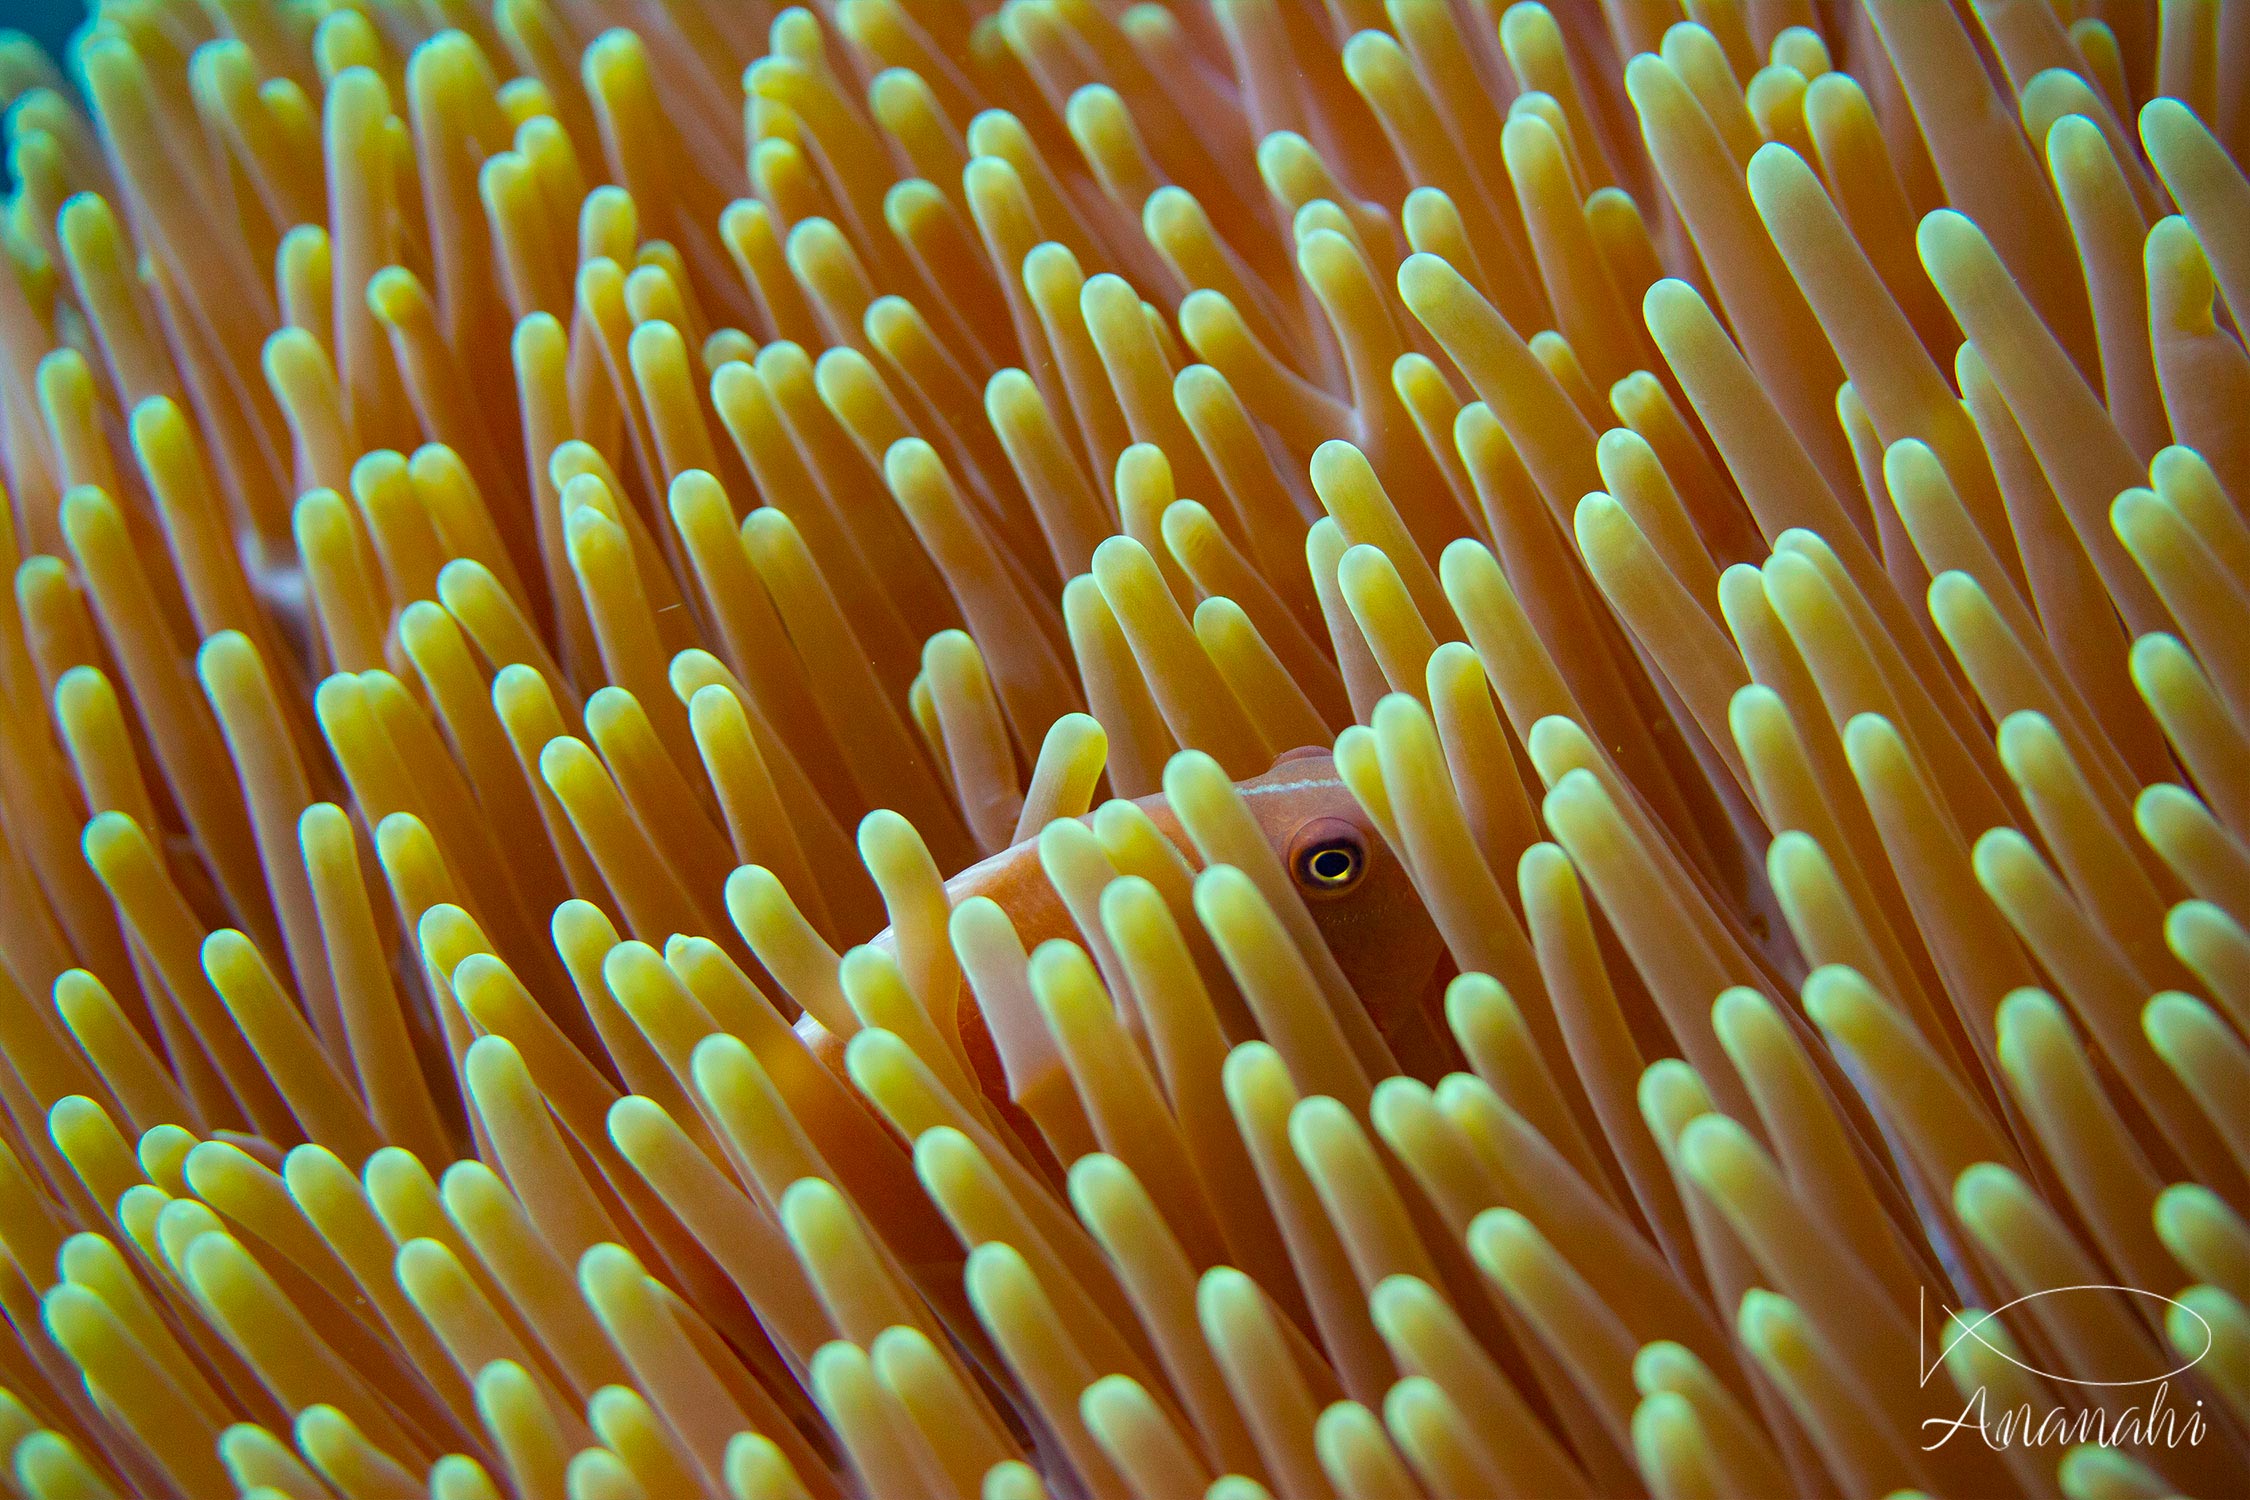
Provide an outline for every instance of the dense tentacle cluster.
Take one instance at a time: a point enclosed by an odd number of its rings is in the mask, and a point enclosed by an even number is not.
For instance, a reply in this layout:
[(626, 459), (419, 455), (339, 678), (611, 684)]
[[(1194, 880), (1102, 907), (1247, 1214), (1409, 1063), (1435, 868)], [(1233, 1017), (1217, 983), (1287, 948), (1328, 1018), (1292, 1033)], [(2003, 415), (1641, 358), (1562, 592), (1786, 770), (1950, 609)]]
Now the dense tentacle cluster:
[(0, 989), (0, 1487), (29, 1500), (942, 1500), (1463, 1500), (1486, 1496), (2221, 1497), (2250, 1484), (2250, 194), (2250, 8), (2205, 0), (1005, 0), (635, 4), (600, 0), (102, 0), (62, 71), (0, 38), (11, 192), (0, 241)]

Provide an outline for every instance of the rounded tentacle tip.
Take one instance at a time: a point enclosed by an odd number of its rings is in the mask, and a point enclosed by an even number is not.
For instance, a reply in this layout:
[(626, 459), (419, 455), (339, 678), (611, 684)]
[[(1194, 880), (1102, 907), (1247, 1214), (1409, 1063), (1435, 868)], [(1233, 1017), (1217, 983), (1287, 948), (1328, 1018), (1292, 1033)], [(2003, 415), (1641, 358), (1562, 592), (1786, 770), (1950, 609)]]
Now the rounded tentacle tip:
[(1408, 256), (1401, 264), (1396, 274), (1396, 284), (1401, 297), (1418, 317), (1427, 309), (1436, 307), (1442, 300), (1467, 290), (1467, 284), (1456, 269), (1437, 254), (1418, 251)]

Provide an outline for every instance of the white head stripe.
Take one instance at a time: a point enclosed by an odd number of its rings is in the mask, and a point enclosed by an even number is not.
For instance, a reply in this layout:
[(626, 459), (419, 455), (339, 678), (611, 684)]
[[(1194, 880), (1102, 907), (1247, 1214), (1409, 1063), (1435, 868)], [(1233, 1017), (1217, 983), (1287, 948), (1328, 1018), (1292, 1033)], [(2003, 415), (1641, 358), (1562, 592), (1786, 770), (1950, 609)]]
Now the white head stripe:
[(1246, 796), (1270, 794), (1301, 790), (1340, 788), (1345, 784), (1338, 778), (1310, 779), (1237, 788)]

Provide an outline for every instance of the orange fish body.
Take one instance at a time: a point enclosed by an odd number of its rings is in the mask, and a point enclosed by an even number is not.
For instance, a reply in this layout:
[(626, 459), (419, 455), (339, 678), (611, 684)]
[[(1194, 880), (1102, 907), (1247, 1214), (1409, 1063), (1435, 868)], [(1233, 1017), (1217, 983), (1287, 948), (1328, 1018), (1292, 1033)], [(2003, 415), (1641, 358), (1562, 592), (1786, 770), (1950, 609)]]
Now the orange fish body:
[[(1343, 782), (1327, 750), (1305, 749), (1287, 753), (1262, 775), (1237, 784), (1237, 791), (1301, 894), (1336, 961), (1382, 1031), (1413, 1015), (1445, 975), (1443, 944), (1406, 872)], [(1045, 873), (1033, 838), (985, 859), (950, 878), (945, 887), (952, 906), (980, 896), (1006, 911), (1027, 953), (1049, 940), (1086, 941)], [(965, 982), (957, 1011), (960, 1040), (986, 1091), (997, 1102), (1031, 1103), (1047, 1092), (1071, 1088), (1061, 1057), (1043, 1028), (1014, 1028), (1004, 1057)], [(1163, 795), (1150, 795), (1135, 802), (1197, 869), (1203, 864)], [(839, 1043), (808, 1014), (796, 1024), (814, 1050), (840, 1065)]]

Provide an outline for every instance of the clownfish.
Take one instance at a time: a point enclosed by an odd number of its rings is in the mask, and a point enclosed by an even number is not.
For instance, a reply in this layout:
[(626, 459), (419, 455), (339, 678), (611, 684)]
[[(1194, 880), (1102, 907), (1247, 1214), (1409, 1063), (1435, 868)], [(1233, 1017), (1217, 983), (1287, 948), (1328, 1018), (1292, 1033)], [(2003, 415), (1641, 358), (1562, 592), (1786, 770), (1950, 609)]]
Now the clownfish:
[[(1380, 1032), (1405, 1037), (1422, 1033), (1453, 968), (1441, 938), (1406, 870), (1343, 781), (1328, 749), (1308, 747), (1283, 754), (1265, 774), (1235, 784), (1238, 793), (1302, 898), (1323, 940)], [(1037, 1016), (987, 1017), (964, 980), (956, 1012), (959, 1039), (989, 1099), (1021, 1107), (1048, 1091), (1071, 1088), (1060, 1052)], [(1050, 940), (1087, 941), (1041, 865), (1036, 836), (975, 863), (945, 882), (950, 906), (982, 896), (1006, 912), (1027, 954)], [(1134, 801), (1196, 870), (1204, 864), (1162, 793)], [(808, 1013), (795, 1024), (809, 1049), (840, 1066), (842, 1045)], [(874, 943), (890, 943), (887, 929)]]

